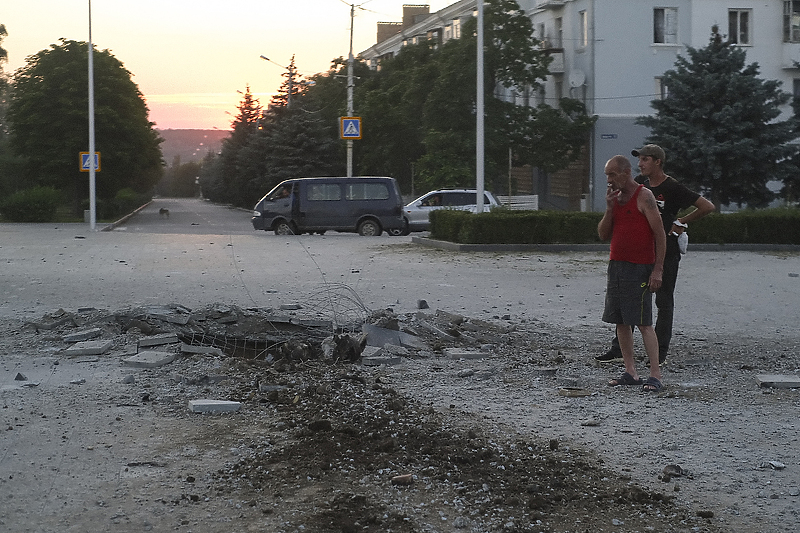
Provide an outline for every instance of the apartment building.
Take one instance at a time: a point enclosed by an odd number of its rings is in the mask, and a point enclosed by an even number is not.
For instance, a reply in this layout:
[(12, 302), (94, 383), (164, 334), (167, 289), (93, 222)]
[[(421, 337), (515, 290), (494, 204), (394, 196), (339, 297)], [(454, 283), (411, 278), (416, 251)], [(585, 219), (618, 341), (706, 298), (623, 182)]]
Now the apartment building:
[[(714, 24), (747, 52), (747, 64), (758, 62), (762, 78), (782, 81), (784, 91), (800, 97), (800, 0), (566, 0), (516, 0), (531, 19), (536, 37), (543, 40), (543, 48), (554, 57), (544, 89), (533, 94), (523, 88), (502, 91), (506, 99), (521, 104), (555, 103), (562, 95), (580, 99), (586, 104), (588, 113), (598, 117), (583, 158), (568, 169), (546, 177), (533, 169), (513, 169), (519, 192), (539, 193), (543, 205), (564, 209), (604, 210), (605, 206), (604, 163), (614, 154), (629, 154), (632, 148), (640, 146), (649, 133), (647, 129), (634, 123), (636, 118), (653, 112), (650, 101), (665, 96), (666, 89), (661, 83), (662, 74), (673, 67), (678, 56), (685, 55), (687, 47), (702, 48), (708, 44)], [(381, 60), (396, 53), (405, 45), (424, 39), (437, 39), (441, 42), (460, 36), (459, 29), (465, 18), (474, 16), (476, 0), (463, 0), (435, 13), (427, 13), (424, 6), (415, 6), (403, 24), (381, 35), (381, 40), (361, 54), (373, 68), (379, 68)], [(792, 111), (787, 105), (782, 120)]]

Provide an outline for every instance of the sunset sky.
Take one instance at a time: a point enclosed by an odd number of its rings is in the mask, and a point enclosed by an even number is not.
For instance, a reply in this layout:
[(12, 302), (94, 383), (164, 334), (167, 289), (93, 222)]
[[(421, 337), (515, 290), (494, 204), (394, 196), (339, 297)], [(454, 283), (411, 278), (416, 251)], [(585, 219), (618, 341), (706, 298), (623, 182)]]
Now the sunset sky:
[[(173, 128), (228, 129), (246, 85), (264, 105), (282, 82), (281, 75), (293, 56), (301, 76), (329, 70), (331, 59), (348, 56), (350, 37), (350, 3), (343, 0), (91, 0), (92, 40), (96, 49), (108, 49), (133, 75), (133, 80), (146, 98), (151, 120), (161, 129)], [(89, 41), (89, 0), (5, 0), (0, 11), (0, 24), (4, 24), (8, 33), (2, 45), (9, 52), (5, 71), (11, 72), (24, 65), (26, 57), (47, 48), (61, 37), (71, 40)], [(353, 42), (354, 55), (375, 44), (377, 21), (402, 21), (402, 4), (429, 4), (432, 13), (451, 4), (457, 0), (418, 2), (395, 0), (370, 0), (356, 3)], [(260, 59), (263, 54), (279, 65)]]

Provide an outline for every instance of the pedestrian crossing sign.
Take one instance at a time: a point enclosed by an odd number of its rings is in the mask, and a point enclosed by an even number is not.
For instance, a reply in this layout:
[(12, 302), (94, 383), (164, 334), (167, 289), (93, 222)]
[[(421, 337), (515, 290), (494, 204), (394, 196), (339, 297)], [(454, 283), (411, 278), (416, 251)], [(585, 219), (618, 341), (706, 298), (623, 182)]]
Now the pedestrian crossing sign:
[(362, 139), (361, 126), (361, 117), (340, 117), (340, 126), (341, 138), (349, 140), (354, 139)]
[[(88, 151), (79, 153), (80, 159), (80, 163), (79, 168), (81, 172), (90, 172), (92, 168), (92, 159)], [(96, 172), (100, 172), (100, 152), (95, 152), (94, 157), (93, 165)]]

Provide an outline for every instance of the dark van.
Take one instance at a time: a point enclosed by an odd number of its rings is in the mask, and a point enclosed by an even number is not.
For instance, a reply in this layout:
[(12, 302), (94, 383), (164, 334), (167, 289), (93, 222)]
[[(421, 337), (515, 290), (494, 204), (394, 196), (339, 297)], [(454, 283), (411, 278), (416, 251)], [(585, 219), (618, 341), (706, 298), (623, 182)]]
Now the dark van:
[(402, 201), (396, 181), (388, 177), (319, 177), (287, 180), (279, 184), (262, 198), (254, 207), (252, 223), (256, 230), (274, 231), (275, 235), (287, 235), (307, 233), (323, 233), (328, 230), (344, 232), (356, 232), (364, 236), (379, 236), (382, 232), (404, 228)]

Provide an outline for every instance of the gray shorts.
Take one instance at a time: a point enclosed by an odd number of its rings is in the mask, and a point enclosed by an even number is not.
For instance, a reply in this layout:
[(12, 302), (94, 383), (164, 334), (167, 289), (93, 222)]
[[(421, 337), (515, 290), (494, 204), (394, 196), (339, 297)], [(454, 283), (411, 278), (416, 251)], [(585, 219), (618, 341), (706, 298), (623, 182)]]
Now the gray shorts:
[(615, 324), (638, 325), (649, 326), (653, 324), (652, 301), (652, 295), (647, 284), (654, 265), (646, 264), (638, 264), (622, 261), (611, 260), (608, 266), (608, 276), (604, 311), (602, 321)]

